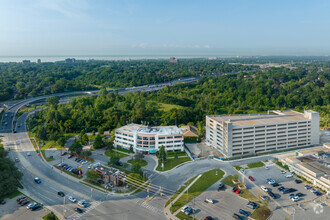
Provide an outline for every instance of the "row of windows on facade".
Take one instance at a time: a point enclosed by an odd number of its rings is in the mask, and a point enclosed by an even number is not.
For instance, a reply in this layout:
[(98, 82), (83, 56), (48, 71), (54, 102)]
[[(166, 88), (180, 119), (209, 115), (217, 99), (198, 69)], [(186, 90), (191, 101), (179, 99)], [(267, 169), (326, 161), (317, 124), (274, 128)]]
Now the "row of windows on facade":
[(233, 145), (233, 148), (238, 148), (240, 147), (253, 145), (258, 146), (258, 145), (260, 146), (264, 146), (281, 145), (297, 143), (306, 142), (306, 141), (310, 142), (312, 140), (310, 139), (304, 139), (302, 140), (288, 141), (280, 140), (283, 142), (275, 142), (275, 143), (270, 141), (264, 142), (248, 143), (244, 143), (242, 146), (241, 144), (237, 145)]
[[(174, 148), (172, 147), (176, 148), (179, 147), (183, 147), (183, 145), (179, 144), (181, 145), (168, 145), (164, 147), (169, 148)], [(155, 146), (149, 146), (141, 145), (137, 145), (138, 148), (155, 148)]]
[[(283, 135), (283, 133), (277, 133), (277, 136), (276, 133), (272, 133), (256, 135), (238, 136), (233, 136), (233, 138), (231, 138), (235, 141), (251, 141), (255, 139), (256, 140), (268, 139), (275, 138), (288, 137), (297, 136), (301, 136), (306, 135), (310, 133), (310, 130), (300, 130), (296, 131), (293, 131)], [(212, 138), (213, 136), (213, 132), (210, 132), (209, 136)], [(217, 132), (217, 137), (221, 138), (223, 137), (222, 135), (218, 135), (218, 133)], [(251, 138), (253, 139), (245, 139), (246, 138)], [(239, 139), (243, 139), (244, 140), (237, 140)], [(254, 136), (256, 138), (253, 138)], [(294, 132), (296, 133), (293, 133)], [(271, 136), (272, 135), (274, 136)]]
[[(298, 122), (294, 122), (281, 124), (277, 124), (261, 126), (257, 126), (242, 128), (235, 128), (232, 130), (240, 130), (242, 129), (247, 130), (255, 128), (257, 129), (264, 128), (262, 129), (267, 128), (276, 127), (276, 126), (278, 127), (294, 125), (300, 125), (308, 123), (309, 124), (312, 122), (310, 121), (302, 121)], [(216, 123), (216, 125), (222, 128), (223, 127), (222, 124), (218, 123)], [(214, 126), (213, 123), (215, 121), (211, 120), (210, 121), (210, 125), (213, 126)]]

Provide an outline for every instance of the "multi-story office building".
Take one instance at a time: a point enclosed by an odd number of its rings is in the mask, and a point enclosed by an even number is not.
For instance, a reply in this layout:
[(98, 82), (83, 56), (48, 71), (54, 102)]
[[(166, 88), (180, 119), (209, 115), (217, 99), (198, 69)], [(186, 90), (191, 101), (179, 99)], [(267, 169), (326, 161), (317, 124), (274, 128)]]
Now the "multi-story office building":
[(240, 115), (228, 115), (206, 116), (206, 142), (221, 152), (226, 157), (236, 157), (251, 154), (256, 154), (269, 151), (274, 151), (286, 149), (291, 149), (311, 145), (319, 144), (319, 113), (311, 110), (306, 110), (302, 113), (290, 110), (286, 111), (281, 111), (275, 110), (273, 111), (268, 111), (268, 114)]
[(153, 127), (135, 124), (130, 124), (117, 129), (116, 128), (115, 137), (115, 141), (114, 143), (115, 147), (119, 147), (123, 148), (128, 149), (132, 146), (135, 152), (150, 153), (155, 153), (163, 145), (166, 151), (184, 151), (183, 135), (181, 130), (176, 126), (161, 126)]

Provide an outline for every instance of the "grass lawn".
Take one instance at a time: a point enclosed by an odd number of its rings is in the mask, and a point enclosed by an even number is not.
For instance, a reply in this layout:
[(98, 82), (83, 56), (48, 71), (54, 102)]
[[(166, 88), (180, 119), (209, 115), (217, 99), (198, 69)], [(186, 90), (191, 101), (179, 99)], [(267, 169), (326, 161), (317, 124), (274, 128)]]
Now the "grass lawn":
[(232, 181), (233, 177), (234, 176), (230, 175), (228, 176), (221, 181), (223, 184), (233, 187), (235, 187), (235, 185)]
[(179, 105), (171, 104), (162, 103), (158, 103), (159, 105), (159, 110), (162, 111), (168, 111), (172, 109), (183, 109), (184, 107)]
[(180, 211), (176, 216), (178, 218), (182, 220), (188, 220), (193, 219), (193, 217), (189, 215), (187, 215), (183, 212)]
[(289, 167), (287, 165), (283, 165), (283, 163), (282, 163), (278, 161), (277, 163), (276, 161), (276, 164), (286, 170), (289, 170)]
[(130, 150), (123, 148), (118, 147), (116, 148), (115, 149), (115, 150), (123, 152), (127, 154), (131, 154), (132, 152)]
[[(177, 156), (187, 156), (187, 153), (184, 151), (176, 151)], [(170, 157), (174, 157), (174, 152), (167, 152), (167, 156)]]
[(248, 201), (259, 202), (259, 200), (250, 192), (248, 191), (250, 190), (244, 189), (241, 194), (238, 194), (243, 198), (250, 200)]
[(242, 167), (240, 166), (234, 166), (235, 169), (238, 170), (238, 171), (242, 169)]
[(147, 166), (148, 165), (147, 161), (146, 161), (142, 159), (131, 159), (127, 161), (128, 163), (132, 164), (137, 163), (142, 167)]
[(47, 220), (59, 220), (59, 218), (53, 213), (51, 212), (49, 213), (42, 218), (42, 219)]
[[(224, 173), (222, 170), (218, 169), (214, 169), (204, 173), (193, 185), (189, 188), (188, 193), (184, 193), (173, 205), (170, 209), (172, 213), (176, 212), (179, 209), (184, 205), (200, 194), (207, 189), (212, 185), (218, 181), (223, 177)], [(217, 171), (218, 175), (215, 175)]]
[(106, 156), (111, 157), (112, 155), (116, 155), (120, 157), (121, 158), (129, 156), (129, 155), (119, 152), (115, 151), (106, 150), (105, 153)]
[(263, 205), (259, 205), (261, 206), (259, 207), (252, 213), (250, 217), (257, 220), (264, 220), (269, 219), (267, 218), (271, 215), (271, 211), (268, 209), (269, 208)]
[(188, 161), (190, 161), (192, 160), (188, 157), (183, 157), (181, 158), (176, 159), (174, 158), (166, 159), (165, 163), (164, 164), (164, 168), (161, 167), (162, 162), (161, 161), (160, 159), (158, 165), (156, 169), (158, 171), (165, 171), (170, 170), (180, 164)]
[(256, 168), (265, 166), (266, 165), (262, 162), (261, 161), (257, 162), (248, 164), (248, 168)]
[(172, 201), (188, 186), (192, 181), (196, 179), (198, 175), (196, 175), (196, 176), (192, 178), (184, 183), (185, 186), (181, 186), (179, 190), (170, 198), (172, 199), (170, 199), (166, 202), (165, 207), (167, 207), (170, 203)]

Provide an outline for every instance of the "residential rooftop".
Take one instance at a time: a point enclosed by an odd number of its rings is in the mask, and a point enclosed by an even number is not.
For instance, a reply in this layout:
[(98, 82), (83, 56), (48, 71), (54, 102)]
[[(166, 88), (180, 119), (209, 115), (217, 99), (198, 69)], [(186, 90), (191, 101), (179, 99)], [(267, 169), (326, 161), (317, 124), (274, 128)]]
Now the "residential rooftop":
[[(308, 120), (308, 118), (302, 113), (290, 110), (282, 111), (275, 110), (273, 111), (269, 111), (268, 114), (252, 114), (230, 115), (213, 115), (207, 116), (218, 122), (225, 123), (230, 123), (234, 126), (240, 127), (255, 126), (263, 126), (273, 124), (277, 124), (304, 121)], [(308, 112), (317, 113), (310, 110), (306, 110), (305, 112)]]

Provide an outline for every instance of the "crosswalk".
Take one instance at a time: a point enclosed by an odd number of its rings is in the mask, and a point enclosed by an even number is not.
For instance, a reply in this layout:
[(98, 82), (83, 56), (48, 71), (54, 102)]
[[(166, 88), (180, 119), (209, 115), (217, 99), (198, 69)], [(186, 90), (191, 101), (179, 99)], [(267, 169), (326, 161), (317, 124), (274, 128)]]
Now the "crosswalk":
[(93, 210), (97, 207), (103, 202), (101, 201), (93, 201), (89, 207), (85, 208), (83, 213), (74, 213), (68, 216), (67, 215), (67, 219), (73, 220), (77, 219), (81, 219), (83, 216), (84, 215)]
[(160, 216), (163, 216), (163, 209), (161, 209), (158, 207), (153, 206), (152, 203), (149, 203), (148, 200), (142, 200), (140, 199), (135, 202), (140, 206), (145, 208)]

